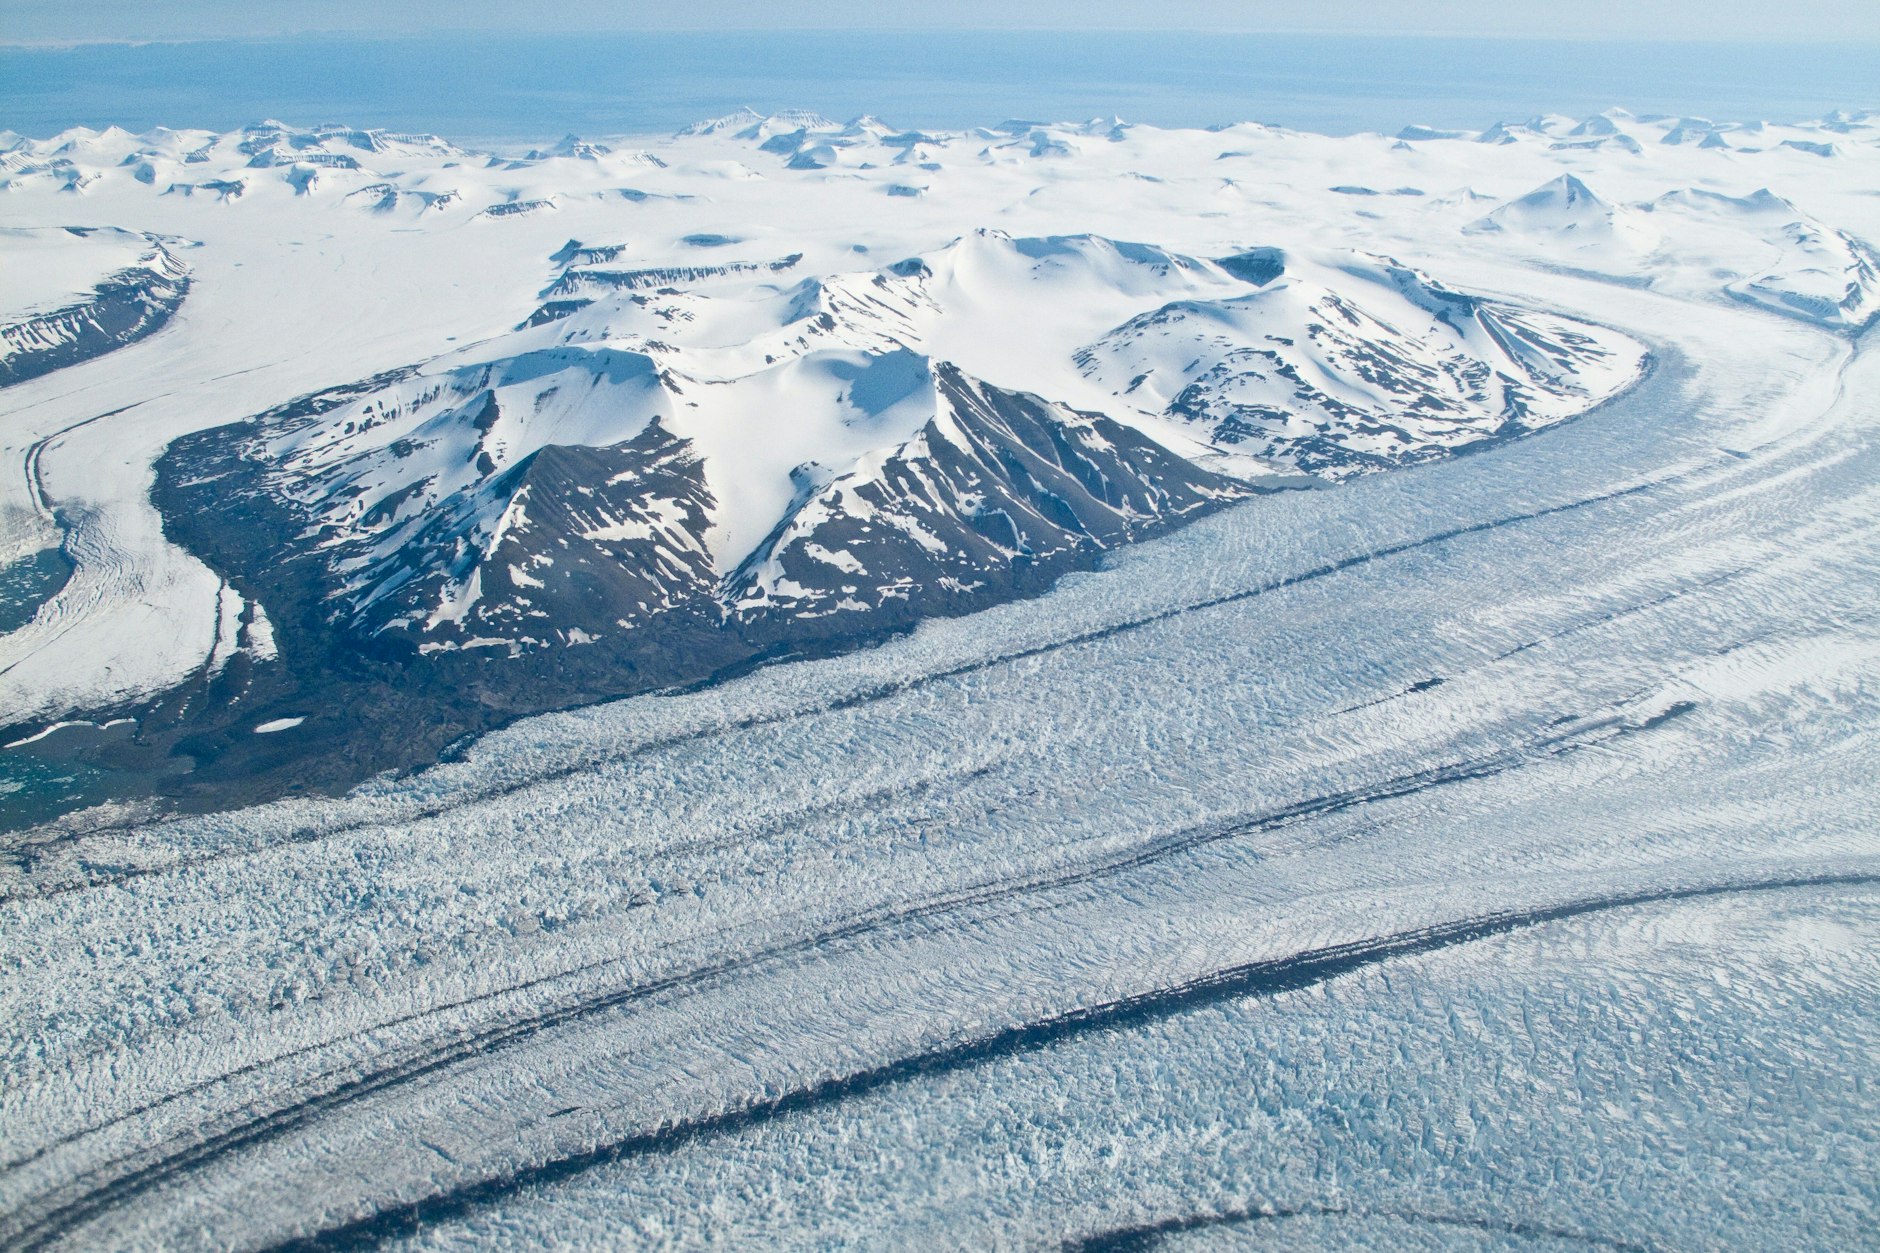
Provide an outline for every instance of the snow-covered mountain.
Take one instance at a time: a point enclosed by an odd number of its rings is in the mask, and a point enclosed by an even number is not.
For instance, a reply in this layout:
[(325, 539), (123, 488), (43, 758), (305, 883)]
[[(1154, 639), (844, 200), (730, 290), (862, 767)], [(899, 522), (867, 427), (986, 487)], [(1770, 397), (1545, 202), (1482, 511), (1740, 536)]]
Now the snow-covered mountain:
[(877, 632), (1031, 593), (1105, 552), (1302, 473), (1332, 479), (1420, 460), (1557, 421), (1605, 400), (1639, 377), (1644, 352), (1628, 339), (1586, 324), (1475, 300), (1393, 262), (1350, 254), (1305, 263), (1256, 249), (1217, 262), (1096, 236), (1020, 238), (984, 229), (881, 269), (787, 281), (791, 261), (619, 271), (617, 246), (565, 245), (548, 296), (586, 299), (462, 353), (288, 407), (232, 434), (193, 437), (172, 475), (221, 484), (238, 462), (268, 507), (220, 487), (199, 502), (206, 515), (258, 518), (286, 508), (264, 566), (231, 571), (261, 583), (303, 570), (334, 629), (420, 656), (475, 648), (511, 654), (605, 642), (631, 651), (649, 631), (730, 630), (766, 643)]
[(1569, 173), (1521, 197), (1508, 201), (1463, 228), (1464, 232), (1510, 250), (1630, 281), (1647, 280), (1662, 284), (1722, 282), (1727, 295), (1795, 317), (1857, 334), (1880, 315), (1880, 252), (1847, 231), (1828, 226), (1765, 187), (1739, 197), (1701, 188), (1677, 188), (1651, 200), (1629, 204), (1611, 204)]
[(1687, 252), (1745, 258), (1745, 273), (1728, 281), (1724, 290), (1738, 299), (1835, 329), (1858, 333), (1880, 317), (1880, 251), (1846, 231), (1825, 225), (1765, 187), (1738, 198), (1700, 189), (1677, 189), (1643, 206)]
[(1251, 271), (1259, 290), (1221, 300), (1176, 302), (1132, 319), (1077, 355), (1084, 373), (1126, 402), (1202, 426), (1215, 444), (1233, 446), (1269, 462), (1334, 479), (1436, 457), (1484, 441), (1538, 429), (1607, 399), (1638, 376), (1642, 358), (1637, 346), (1594, 327), (1469, 297), (1389, 260), (1364, 258), (1313, 264), (1268, 250), (1229, 261)]
[(1470, 234), (1504, 234), (1525, 240), (1545, 239), (1577, 249), (1623, 247), (1650, 248), (1651, 236), (1634, 222), (1630, 216), (1602, 199), (1575, 175), (1565, 174), (1539, 188), (1504, 204), (1463, 229)]

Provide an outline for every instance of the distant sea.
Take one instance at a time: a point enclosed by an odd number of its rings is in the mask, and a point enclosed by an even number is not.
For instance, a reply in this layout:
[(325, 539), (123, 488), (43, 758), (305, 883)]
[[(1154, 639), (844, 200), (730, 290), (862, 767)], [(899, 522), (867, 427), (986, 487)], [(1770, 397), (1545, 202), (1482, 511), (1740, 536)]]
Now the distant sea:
[(959, 128), (1016, 118), (1069, 121), (1108, 115), (1164, 126), (1200, 126), (1250, 120), (1333, 134), (1397, 130), (1409, 123), (1472, 129), (1548, 111), (1580, 115), (1612, 106), (1721, 120), (1798, 120), (1841, 108), (1880, 108), (1880, 46), (1849, 44), (1622, 43), (1137, 33), (569, 33), (524, 36), (306, 37), (67, 48), (0, 48), (0, 126), (40, 138), (71, 126), (232, 128), (267, 117), (435, 132), (460, 142), (505, 145), (578, 134), (656, 134), (748, 104), (764, 111), (807, 107), (842, 121), (867, 112), (904, 127)]

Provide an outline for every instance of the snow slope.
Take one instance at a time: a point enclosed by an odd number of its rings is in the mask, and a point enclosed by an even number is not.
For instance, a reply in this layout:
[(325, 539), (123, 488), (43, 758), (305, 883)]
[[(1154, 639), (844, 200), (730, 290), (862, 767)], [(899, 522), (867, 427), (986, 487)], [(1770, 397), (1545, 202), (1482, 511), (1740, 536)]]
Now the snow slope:
[(89, 297), (97, 284), (118, 271), (146, 263), (152, 251), (150, 241), (131, 232), (15, 229), (4, 232), (4, 254), (0, 256), (0, 275), (4, 275), (5, 305), (0, 314), (9, 324), (30, 315), (51, 312)]

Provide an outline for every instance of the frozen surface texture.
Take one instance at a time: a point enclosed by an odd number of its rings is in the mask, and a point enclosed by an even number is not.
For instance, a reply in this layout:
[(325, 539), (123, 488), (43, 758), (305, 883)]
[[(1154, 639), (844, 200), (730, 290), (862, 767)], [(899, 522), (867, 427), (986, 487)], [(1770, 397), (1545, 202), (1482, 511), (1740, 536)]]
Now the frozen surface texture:
[(1104, 556), (1041, 591), (845, 653), (511, 723), (420, 773), (218, 814), (162, 818), (111, 806), (7, 837), (0, 876), (0, 1242), (12, 1247), (783, 1245), (805, 1247), (1861, 1247), (1880, 1218), (1880, 942), (1880, 377), (1860, 293), (1880, 219), (1872, 118), (1756, 128), (1613, 115), (1508, 125), (1482, 136), (1327, 139), (1254, 127), (1166, 133), (1109, 122), (914, 136), (876, 123), (735, 116), (669, 140), (579, 141), (500, 158), (345, 129), (66, 136), (9, 153), (8, 227), (107, 226), (192, 239), (190, 298), (161, 334), (2, 392), (7, 542), (26, 553), (63, 537), (73, 578), (0, 647), (0, 694), (22, 734), (211, 672), (189, 698), (233, 700), (243, 741), (286, 760), (341, 734), (320, 704), (241, 705), (308, 629), (166, 540), (149, 496), (166, 446), (215, 427), (309, 524), (297, 533), (325, 607), (437, 625), (438, 657), (498, 653), (498, 587), (584, 612), (620, 588), (550, 580), (567, 558), (611, 554), (649, 616), (862, 613), (875, 566), (936, 583), (1011, 545), (996, 513), (1046, 540), (1100, 536)]

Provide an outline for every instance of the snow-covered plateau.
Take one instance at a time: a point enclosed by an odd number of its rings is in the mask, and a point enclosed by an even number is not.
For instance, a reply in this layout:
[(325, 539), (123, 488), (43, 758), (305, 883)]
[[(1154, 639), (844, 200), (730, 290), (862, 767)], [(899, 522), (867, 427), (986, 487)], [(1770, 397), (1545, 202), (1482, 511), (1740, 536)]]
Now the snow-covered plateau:
[[(1107, 120), (934, 132), (744, 111), (664, 138), (576, 139), (509, 154), (342, 126), (0, 137), (0, 807), (0, 1189), (5, 1248), (690, 1247), (1860, 1248), (1880, 1220), (1880, 448), (1880, 114), (1754, 125), (1612, 112), (1453, 131), (1331, 138), (1250, 124), (1177, 132)], [(55, 820), (35, 794), (63, 770), (94, 780)]]

